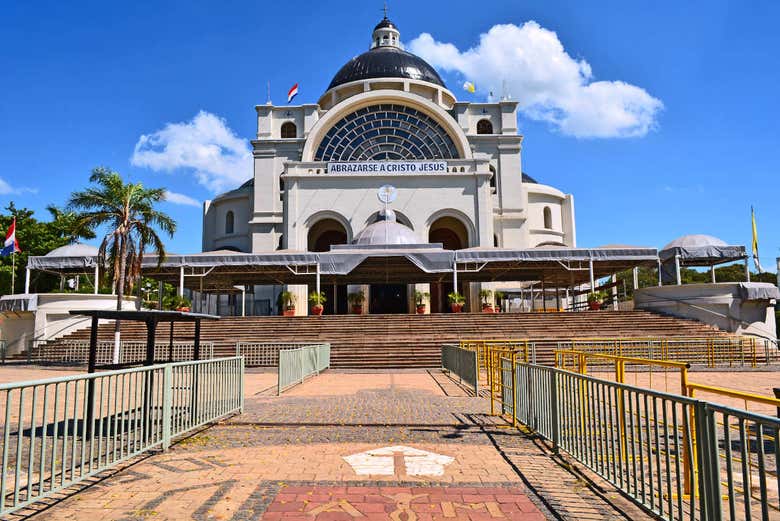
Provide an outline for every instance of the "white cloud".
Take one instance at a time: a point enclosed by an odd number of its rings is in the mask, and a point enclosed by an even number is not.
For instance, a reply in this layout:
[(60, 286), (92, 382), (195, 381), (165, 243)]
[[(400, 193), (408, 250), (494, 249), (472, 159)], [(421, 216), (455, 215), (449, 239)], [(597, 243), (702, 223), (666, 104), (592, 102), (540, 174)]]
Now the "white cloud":
[(227, 125), (224, 119), (205, 111), (200, 111), (190, 122), (168, 123), (160, 130), (140, 136), (130, 162), (134, 165), (149, 168), (155, 171), (172, 172), (181, 169), (193, 172), (199, 183), (216, 192), (237, 186), (252, 176), (252, 155), (248, 141), (237, 136)]
[(27, 188), (24, 187), (16, 188), (12, 186), (6, 181), (0, 177), (0, 195), (6, 195), (28, 193), (36, 193), (39, 191), (37, 189)]
[(200, 207), (201, 203), (197, 200), (191, 197), (184, 194), (168, 191), (166, 191), (165, 196), (165, 200), (169, 203), (189, 206)]
[(451, 72), (457, 72), (476, 84), (478, 90), (485, 95), (490, 91), (500, 96), (506, 81), (507, 92), (517, 101), (523, 114), (531, 119), (549, 122), (565, 134), (580, 137), (608, 138), (615, 137), (642, 137), (657, 125), (656, 119), (664, 104), (640, 87), (620, 81), (594, 81), (591, 66), (584, 60), (575, 60), (565, 50), (556, 33), (542, 27), (532, 20), (521, 26), (511, 24), (495, 25), (487, 33), (481, 34), (479, 45), (462, 52), (451, 43), (438, 42), (428, 33), (422, 34), (408, 44), (409, 50), (425, 59), (435, 67)]

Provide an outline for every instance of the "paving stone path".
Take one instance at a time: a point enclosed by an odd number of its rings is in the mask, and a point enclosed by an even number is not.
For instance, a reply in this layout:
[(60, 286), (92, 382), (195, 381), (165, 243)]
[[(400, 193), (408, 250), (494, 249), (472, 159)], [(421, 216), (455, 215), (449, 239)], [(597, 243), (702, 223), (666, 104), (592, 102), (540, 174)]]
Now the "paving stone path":
[(236, 416), (177, 443), (169, 451), (143, 458), (85, 489), (27, 517), (33, 520), (191, 520), (202, 521), (297, 520), (301, 521), (356, 520), (430, 521), (437, 520), (647, 519), (651, 518), (596, 477), (574, 470), (566, 462), (551, 454), (545, 444), (510, 428), (489, 414), (487, 400), (470, 396), (441, 373), (356, 374), (327, 372), (277, 398), (269, 393), (273, 383), (267, 374), (247, 374), (245, 414)]

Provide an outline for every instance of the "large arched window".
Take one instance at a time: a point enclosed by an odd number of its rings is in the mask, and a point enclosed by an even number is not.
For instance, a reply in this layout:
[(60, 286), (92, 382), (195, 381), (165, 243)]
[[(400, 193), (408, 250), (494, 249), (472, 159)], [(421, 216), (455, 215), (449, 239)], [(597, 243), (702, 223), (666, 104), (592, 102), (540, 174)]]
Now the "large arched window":
[(493, 126), (489, 119), (481, 119), (477, 124), (477, 134), (493, 134)]
[(291, 122), (284, 122), (281, 127), (281, 138), (287, 139), (292, 138), (297, 138), (297, 128), (295, 124)]
[(543, 212), (544, 228), (547, 229), (551, 229), (553, 228), (552, 221), (552, 212), (550, 208), (551, 207), (545, 206)]
[(229, 235), (234, 233), (235, 217), (233, 211), (228, 211), (225, 218), (225, 235)]
[(362, 108), (347, 115), (330, 128), (319, 145), (315, 157), (315, 161), (349, 161), (394, 160), (450, 159), (459, 157), (458, 151), (452, 139), (445, 129), (427, 114), (410, 107), (394, 104), (380, 104)]

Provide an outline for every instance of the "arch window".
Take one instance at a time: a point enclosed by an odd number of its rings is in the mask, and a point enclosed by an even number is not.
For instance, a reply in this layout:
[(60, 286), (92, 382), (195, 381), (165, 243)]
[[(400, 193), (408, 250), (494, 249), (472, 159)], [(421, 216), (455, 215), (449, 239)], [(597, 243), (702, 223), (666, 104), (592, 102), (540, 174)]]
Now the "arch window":
[(296, 138), (297, 136), (297, 128), (295, 124), (291, 122), (284, 122), (281, 127), (281, 138), (285, 139)]
[(491, 188), (491, 190), (494, 194), (496, 191), (496, 183), (497, 183), (496, 179), (497, 173), (495, 168), (493, 165), (489, 165), (489, 171), (490, 171), (492, 175), (489, 181), (489, 185)]
[(234, 233), (235, 220), (234, 211), (228, 211), (225, 218), (225, 235), (229, 235)]
[(477, 124), (477, 134), (493, 134), (493, 126), (490, 120), (486, 119), (481, 119)]
[(543, 212), (544, 228), (547, 229), (551, 229), (553, 228), (552, 221), (552, 212), (549, 206), (545, 206)]
[(445, 129), (427, 114), (410, 107), (394, 104), (379, 104), (359, 109), (344, 117), (328, 130), (318, 147), (315, 156), (315, 161), (348, 161), (450, 159), (459, 158), (459, 153), (452, 139)]

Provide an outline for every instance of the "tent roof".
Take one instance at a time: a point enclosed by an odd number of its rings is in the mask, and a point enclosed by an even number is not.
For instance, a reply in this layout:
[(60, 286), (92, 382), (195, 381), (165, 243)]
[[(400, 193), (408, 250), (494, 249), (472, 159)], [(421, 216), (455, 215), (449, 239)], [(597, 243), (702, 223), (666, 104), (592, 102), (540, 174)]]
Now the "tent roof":
[(589, 262), (593, 260), (595, 277), (605, 276), (640, 265), (655, 266), (658, 258), (655, 248), (565, 248), (519, 249), (476, 248), (454, 251), (444, 250), (438, 244), (337, 247), (324, 253), (285, 251), (258, 253), (211, 252), (193, 255), (169, 255), (160, 264), (155, 256), (144, 258), (144, 275), (178, 285), (181, 268), (185, 273), (185, 286), (195, 290), (203, 287), (204, 291), (230, 291), (238, 284), (311, 284), (316, 277), (318, 264), (322, 283), (366, 283), (434, 282), (451, 279), (453, 266), (457, 260), (459, 279), (473, 281), (536, 281), (544, 279), (547, 283), (567, 286), (589, 281)]
[(746, 258), (746, 251), (744, 246), (729, 245), (720, 239), (709, 235), (699, 234), (681, 236), (666, 245), (659, 253), (659, 257), (662, 262), (668, 262), (679, 256), (681, 266), (710, 266), (740, 260)]

